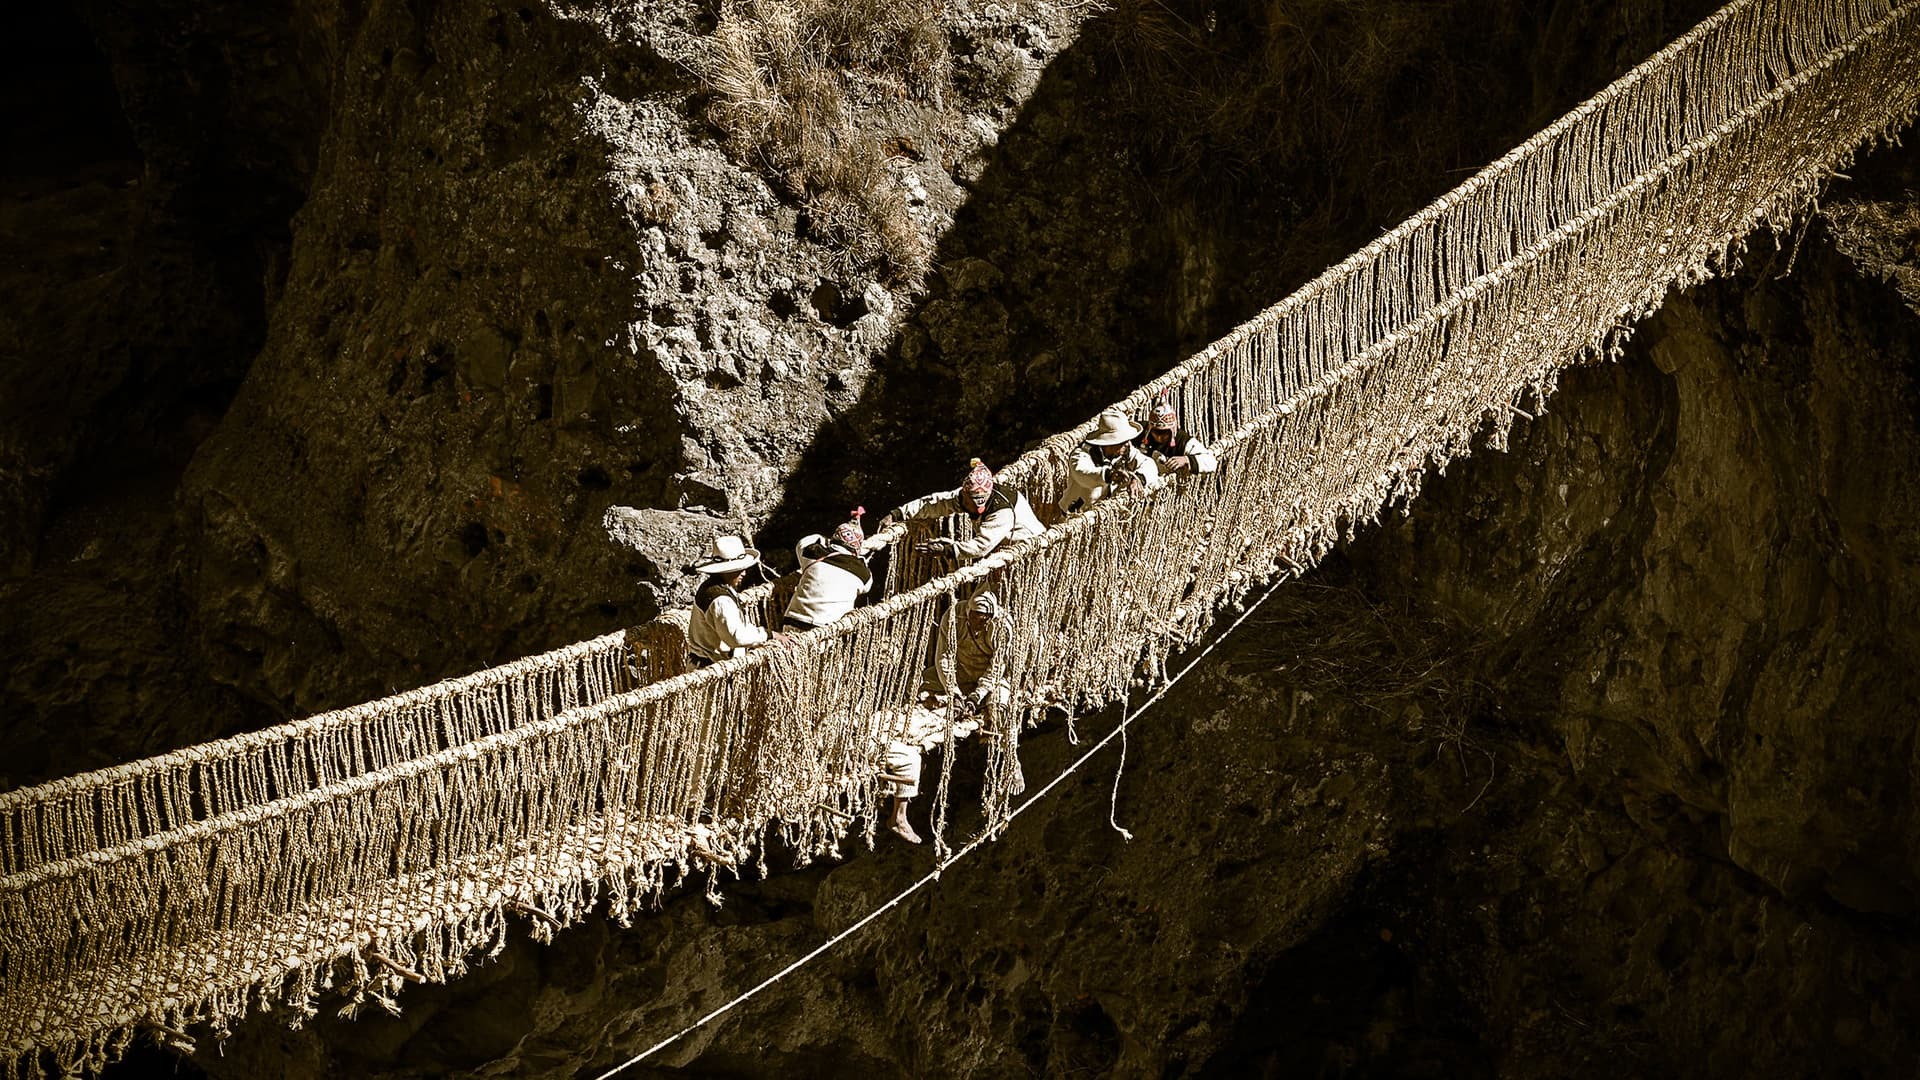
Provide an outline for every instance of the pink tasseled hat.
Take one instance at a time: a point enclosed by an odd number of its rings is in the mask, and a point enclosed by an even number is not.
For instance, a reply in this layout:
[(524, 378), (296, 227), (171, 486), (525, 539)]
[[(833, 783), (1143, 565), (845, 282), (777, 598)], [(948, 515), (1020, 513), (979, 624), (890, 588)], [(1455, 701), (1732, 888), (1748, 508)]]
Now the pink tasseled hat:
[(1179, 420), (1177, 411), (1167, 395), (1163, 392), (1154, 402), (1149, 415), (1149, 429), (1165, 429), (1171, 431), (1177, 429)]
[(864, 516), (865, 510), (864, 506), (858, 506), (853, 509), (850, 520), (836, 527), (832, 533), (832, 539), (857, 555), (863, 552), (865, 534), (859, 520)]
[(994, 488), (993, 472), (976, 456), (970, 460), (970, 470), (961, 485), (961, 494), (976, 507), (984, 507)]

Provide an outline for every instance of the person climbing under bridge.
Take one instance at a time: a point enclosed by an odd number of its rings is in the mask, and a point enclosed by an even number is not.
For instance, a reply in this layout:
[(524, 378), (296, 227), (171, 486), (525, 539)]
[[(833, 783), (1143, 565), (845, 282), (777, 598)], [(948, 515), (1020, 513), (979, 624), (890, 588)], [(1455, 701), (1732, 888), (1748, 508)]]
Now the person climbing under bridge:
[(984, 557), (1003, 543), (1020, 541), (1044, 533), (1044, 528), (1024, 492), (996, 483), (992, 471), (978, 457), (971, 459), (970, 468), (960, 487), (951, 491), (938, 492), (907, 502), (881, 521), (883, 529), (896, 520), (922, 520), (961, 515), (972, 525), (972, 535), (966, 539), (935, 537), (924, 542), (920, 549), (972, 561)]
[[(906, 817), (910, 801), (918, 794), (925, 750), (947, 738), (949, 704), (956, 710), (952, 732), (957, 740), (983, 727), (995, 738), (1005, 738), (1007, 733), (996, 725), (1004, 722), (1012, 697), (1011, 688), (995, 671), (995, 658), (1009, 628), (997, 595), (983, 590), (968, 603), (965, 617), (952, 635), (943, 627), (917, 703), (906, 710), (885, 753), (885, 780), (893, 786), (888, 829), (910, 843), (923, 842)], [(1026, 787), (1017, 757), (1012, 759), (1008, 790), (1016, 796)], [(951, 655), (953, 662), (951, 697), (940, 669), (940, 658)]]
[(1134, 444), (1154, 461), (1163, 474), (1203, 474), (1217, 471), (1217, 460), (1214, 454), (1199, 438), (1180, 426), (1178, 413), (1166, 392), (1162, 392), (1153, 404), (1145, 431)]
[(1070, 467), (1066, 489), (1058, 503), (1059, 509), (1069, 513), (1089, 509), (1100, 500), (1122, 493), (1139, 494), (1158, 479), (1159, 469), (1153, 460), (1132, 443), (1142, 435), (1142, 429), (1118, 409), (1107, 409), (1099, 415), (1094, 430), (1088, 434)]

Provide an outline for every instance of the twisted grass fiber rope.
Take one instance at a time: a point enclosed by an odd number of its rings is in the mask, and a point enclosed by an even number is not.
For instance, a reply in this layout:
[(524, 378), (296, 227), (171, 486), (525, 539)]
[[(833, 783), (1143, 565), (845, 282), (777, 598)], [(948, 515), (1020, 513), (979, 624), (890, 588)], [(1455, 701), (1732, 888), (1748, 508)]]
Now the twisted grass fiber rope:
[[(599, 894), (622, 920), (700, 859), (735, 870), (759, 852), (758, 827), (777, 821), (807, 853), (833, 854), (846, 831), (833, 821), (871, 817), (872, 786), (836, 789), (817, 811), (819, 785), (859, 772), (876, 714), (912, 696), (940, 597), (993, 576), (1022, 634), (1002, 648), (1011, 684), (1052, 687), (1076, 709), (1117, 701), (1140, 660), (1152, 670), (1283, 564), (1300, 574), (1355, 528), (1417, 493), (1421, 474), (1467, 452), (1480, 432), (1497, 449), (1527, 393), (1543, 401), (1560, 367), (1604, 352), (1671, 287), (1703, 280), (1754, 227), (1797, 211), (1859, 144), (1906, 121), (1920, 85), (1920, 6), (1909, 0), (1738, 0), (1468, 183), (1135, 395), (1173, 386), (1235, 457), (1231, 471), (1103, 504), (1032, 541), (863, 609), (779, 654), (766, 650), (692, 674), (663, 664), (636, 687), (610, 668), (626, 651), (607, 638), (579, 670), (592, 688), (532, 658), (508, 666), (513, 678), (397, 694), (392, 724), (367, 705), (275, 736), (195, 748), (96, 778), (103, 785), (0, 813), (0, 848), (28, 851), (0, 879), (0, 1048), (45, 1047), (61, 1062), (90, 1064), (133, 1023), (224, 1026), (257, 999), (308, 1013), (335, 956), (349, 956), (363, 981), (369, 948), (432, 975), (459, 973), (471, 951), (504, 941), (503, 897), (544, 907), (558, 925), (583, 916)], [(1047, 502), (1085, 426), (1052, 438), (1002, 472)], [(603, 858), (570, 845), (584, 826), (604, 837)], [(1138, 575), (1137, 551), (1165, 552), (1162, 574)], [(661, 827), (701, 820), (698, 836)], [(1701, 90), (1704, 77), (1742, 72)]]
[(1056, 777), (1011, 811), (997, 829), (985, 830), (883, 904), (766, 979), (630, 1059), (598, 1075), (594, 1080), (608, 1080), (669, 1046), (761, 993), (835, 947), (940, 877), (944, 871), (1003, 832), (1014, 821), (1082, 767), (1115, 738), (1124, 736), (1127, 728), (1200, 664), (1219, 643), (1228, 637), (1284, 584), (1284, 578), (1275, 581), (1227, 627), (1206, 644), (1191, 660), (1121, 721), (1114, 729), (1092, 745)]

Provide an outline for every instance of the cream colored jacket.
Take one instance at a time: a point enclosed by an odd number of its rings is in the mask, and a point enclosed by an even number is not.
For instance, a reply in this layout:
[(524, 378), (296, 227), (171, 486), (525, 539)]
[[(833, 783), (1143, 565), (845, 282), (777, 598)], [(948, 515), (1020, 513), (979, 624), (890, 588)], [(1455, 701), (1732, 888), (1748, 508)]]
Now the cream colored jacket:
[(909, 502), (900, 507), (896, 514), (901, 520), (937, 518), (955, 514), (964, 515), (975, 524), (974, 535), (970, 538), (955, 541), (956, 554), (967, 560), (977, 559), (993, 551), (1004, 542), (1018, 541), (1041, 534), (1044, 530), (1025, 493), (996, 485), (982, 514), (976, 517), (961, 497), (960, 489), (932, 494)]
[[(730, 588), (721, 586), (703, 607), (697, 601), (690, 612), (687, 634), (690, 651), (702, 658), (717, 662), (727, 659), (739, 651), (767, 643), (770, 639), (769, 631), (746, 620), (736, 592)], [(703, 586), (702, 593), (709, 591)]]
[(1157, 464), (1135, 446), (1128, 444), (1122, 456), (1111, 461), (1098, 454), (1098, 449), (1084, 444), (1078, 451), (1069, 472), (1067, 488), (1058, 502), (1058, 508), (1064, 512), (1087, 509), (1100, 500), (1116, 493), (1109, 489), (1109, 479), (1113, 464), (1123, 459), (1129, 460), (1143, 483), (1150, 485), (1158, 479), (1159, 471)]
[(785, 611), (786, 616), (816, 628), (829, 625), (853, 610), (860, 596), (870, 591), (874, 583), (873, 574), (865, 562), (837, 544), (831, 546), (832, 555), (813, 560), (802, 555), (802, 568), (795, 592)]

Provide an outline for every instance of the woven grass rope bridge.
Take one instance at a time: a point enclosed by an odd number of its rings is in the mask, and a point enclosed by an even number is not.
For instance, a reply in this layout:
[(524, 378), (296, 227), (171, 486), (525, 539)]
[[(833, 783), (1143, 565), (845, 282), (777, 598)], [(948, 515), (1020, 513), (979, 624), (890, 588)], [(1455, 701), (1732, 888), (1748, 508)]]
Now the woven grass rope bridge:
[[(1536, 412), (1564, 367), (1604, 355), (1666, 295), (1723, 269), (1757, 227), (1785, 228), (1859, 148), (1908, 124), (1920, 99), (1920, 0), (1737, 0), (1433, 204), (1262, 314), (1118, 403), (1132, 412), (1167, 391), (1198, 430), (1220, 434), (1221, 469), (1108, 501), (970, 566), (936, 575), (895, 529), (889, 598), (797, 640), (698, 671), (684, 670), (683, 615), (379, 701), (0, 796), (0, 1051), (8, 1076), (101, 1067), (141, 1030), (216, 1037), (255, 1008), (302, 1019), (327, 992), (382, 1005), (407, 981), (451, 979), (504, 942), (510, 918), (543, 937), (600, 909), (623, 921), (692, 873), (710, 882), (765, 866), (768, 837), (803, 858), (834, 855), (851, 836), (872, 843), (888, 717), (910, 703), (953, 600), (991, 579), (1014, 629), (996, 658), (1020, 722), (1051, 704), (1082, 712), (1120, 700), (1140, 671), (1163, 681), (1166, 660), (1254, 590), (1307, 571), (1343, 536), (1416, 495), (1423, 477), (1481, 442), (1501, 448), (1513, 419)], [(1002, 472), (1041, 504), (1056, 496), (1085, 426), (1051, 437)], [(1008, 823), (1019, 721), (987, 746), (986, 833)], [(1151, 551), (1155, 573), (1128, 572)]]

